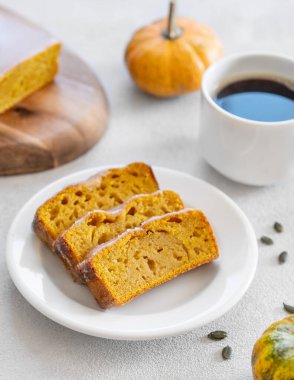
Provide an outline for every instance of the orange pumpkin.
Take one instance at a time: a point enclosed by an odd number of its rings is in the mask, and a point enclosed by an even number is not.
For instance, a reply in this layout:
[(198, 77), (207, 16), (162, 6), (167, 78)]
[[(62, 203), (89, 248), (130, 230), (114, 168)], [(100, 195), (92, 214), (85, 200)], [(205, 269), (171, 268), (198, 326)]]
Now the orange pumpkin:
[(199, 23), (195, 20), (182, 17), (176, 18), (177, 26), (175, 26), (174, 21), (173, 3), (171, 3), (170, 13), (169, 17), (156, 22), (137, 31), (133, 36), (127, 47), (125, 56), (127, 66), (132, 77), (135, 82), (140, 89), (150, 94), (160, 97), (169, 97), (191, 92), (200, 88), (203, 73), (208, 66), (222, 56), (222, 47), (218, 38), (209, 27)]

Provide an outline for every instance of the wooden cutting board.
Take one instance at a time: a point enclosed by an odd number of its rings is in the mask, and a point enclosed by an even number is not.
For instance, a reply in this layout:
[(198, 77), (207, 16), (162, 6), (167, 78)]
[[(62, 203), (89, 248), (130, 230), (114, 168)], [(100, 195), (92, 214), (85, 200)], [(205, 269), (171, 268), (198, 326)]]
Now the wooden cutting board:
[[(59, 74), (52, 83), (39, 90), (22, 101), (15, 107), (0, 115), (0, 175), (7, 175), (37, 172), (56, 167), (72, 160), (86, 152), (97, 143), (107, 126), (108, 116), (108, 105), (105, 94), (95, 74), (84, 61), (64, 47), (61, 54)], [(11, 14), (7, 10), (0, 8), (0, 15), (6, 15)], [(20, 22), (27, 22), (20, 17)]]

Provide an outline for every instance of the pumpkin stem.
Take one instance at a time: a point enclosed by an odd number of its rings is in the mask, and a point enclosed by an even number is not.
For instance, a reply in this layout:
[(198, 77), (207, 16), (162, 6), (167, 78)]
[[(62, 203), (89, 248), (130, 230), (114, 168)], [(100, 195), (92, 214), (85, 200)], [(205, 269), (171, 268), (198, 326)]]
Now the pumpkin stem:
[(175, 11), (176, 5), (174, 0), (171, 0), (169, 6), (168, 24), (167, 27), (167, 33), (170, 39), (174, 35), (175, 25)]
[(176, 0), (170, 0), (169, 7), (169, 11), (168, 20), (167, 29), (162, 32), (162, 35), (166, 38), (172, 40), (179, 38), (182, 33), (182, 31), (181, 29), (176, 27), (176, 21), (175, 23), (176, 18), (175, 16), (176, 4)]

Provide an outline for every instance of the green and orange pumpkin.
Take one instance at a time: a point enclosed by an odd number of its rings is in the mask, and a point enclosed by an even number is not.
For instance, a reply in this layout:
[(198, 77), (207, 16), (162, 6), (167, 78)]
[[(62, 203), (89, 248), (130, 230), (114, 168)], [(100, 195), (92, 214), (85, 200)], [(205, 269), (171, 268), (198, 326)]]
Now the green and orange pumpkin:
[(252, 354), (252, 362), (253, 376), (255, 380), (294, 380), (294, 314), (274, 323), (266, 329), (262, 336), (256, 341)]

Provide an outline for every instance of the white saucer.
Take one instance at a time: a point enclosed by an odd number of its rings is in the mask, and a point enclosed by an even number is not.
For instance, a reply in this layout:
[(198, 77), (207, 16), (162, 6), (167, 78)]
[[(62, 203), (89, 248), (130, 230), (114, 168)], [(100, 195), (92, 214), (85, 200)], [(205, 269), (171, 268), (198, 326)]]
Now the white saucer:
[(205, 324), (221, 316), (235, 305), (242, 297), (252, 281), (257, 265), (257, 244), (254, 232), (247, 218), (234, 202), (219, 190), (201, 180), (180, 172), (158, 167), (153, 168), (157, 177), (161, 189), (171, 189), (177, 191), (182, 197), (186, 206), (201, 209), (207, 216), (215, 232), (220, 251), (220, 258), (215, 262), (191, 271), (148, 292), (122, 307), (104, 311), (99, 308), (86, 287), (74, 283), (57, 257), (50, 253), (33, 233), (31, 229), (31, 222), (38, 206), (65, 186), (83, 180), (105, 168), (100, 167), (79, 172), (61, 179), (51, 184), (32, 197), (18, 213), (9, 231), (6, 256), (9, 273), (16, 286), (29, 303), (49, 318), (71, 329), (94, 336), (115, 339), (138, 340), (157, 338), (180, 334)]

